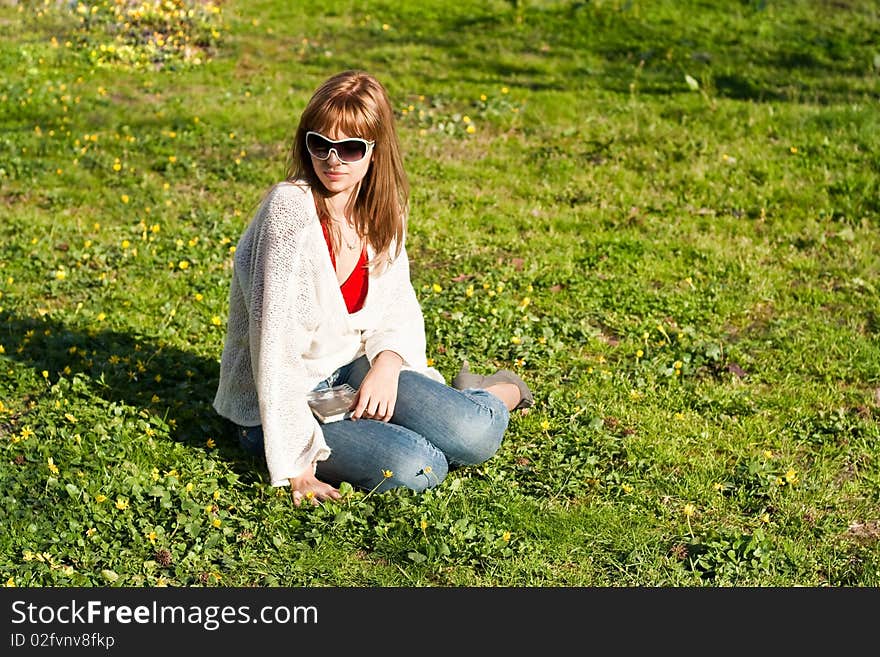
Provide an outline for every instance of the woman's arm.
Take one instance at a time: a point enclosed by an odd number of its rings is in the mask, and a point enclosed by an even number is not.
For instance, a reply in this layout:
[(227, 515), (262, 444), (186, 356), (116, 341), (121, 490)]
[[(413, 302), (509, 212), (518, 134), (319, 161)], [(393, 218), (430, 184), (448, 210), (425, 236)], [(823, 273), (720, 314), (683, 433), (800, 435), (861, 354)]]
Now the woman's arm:
[(424, 369), (427, 365), (425, 357), (426, 343), (422, 311), (410, 280), (410, 272), (408, 256), (404, 246), (399, 255), (380, 276), (383, 280), (381, 298), (370, 300), (381, 308), (381, 316), (375, 328), (365, 331), (363, 335), (366, 354), (372, 365), (382, 351), (393, 351), (403, 360), (403, 365), (416, 369)]
[(310, 220), (308, 192), (291, 185), (280, 185), (269, 194), (255, 220), (251, 252), (243, 255), (247, 258), (249, 329), (249, 348), (265, 443), (265, 455), (272, 485), (278, 486), (314, 473), (313, 463), (330, 455), (320, 427), (305, 402), (309, 384), (303, 357), (311, 340), (316, 320), (315, 278), (314, 263), (307, 250), (306, 229)]

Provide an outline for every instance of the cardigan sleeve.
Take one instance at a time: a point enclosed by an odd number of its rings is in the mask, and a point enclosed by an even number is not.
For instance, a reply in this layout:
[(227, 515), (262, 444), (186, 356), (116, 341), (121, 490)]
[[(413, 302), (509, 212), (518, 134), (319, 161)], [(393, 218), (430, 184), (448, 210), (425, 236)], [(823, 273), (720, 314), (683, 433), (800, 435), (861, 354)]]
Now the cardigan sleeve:
[(280, 185), (270, 192), (255, 218), (246, 275), (249, 280), (242, 287), (248, 291), (248, 342), (264, 437), (265, 455), (272, 486), (286, 485), (289, 478), (300, 474), (314, 462), (326, 459), (330, 453), (321, 428), (307, 405), (308, 379), (302, 357), (310, 343), (316, 320), (316, 302), (314, 293), (315, 265), (306, 248), (306, 228), (311, 217), (303, 189), (292, 185)]
[(388, 277), (383, 282), (383, 315), (375, 328), (364, 333), (364, 350), (371, 363), (380, 352), (390, 350), (400, 354), (406, 367), (419, 370), (426, 369), (426, 341), (423, 314), (410, 279), (410, 267), (405, 245), (403, 245), (399, 254), (379, 277)]

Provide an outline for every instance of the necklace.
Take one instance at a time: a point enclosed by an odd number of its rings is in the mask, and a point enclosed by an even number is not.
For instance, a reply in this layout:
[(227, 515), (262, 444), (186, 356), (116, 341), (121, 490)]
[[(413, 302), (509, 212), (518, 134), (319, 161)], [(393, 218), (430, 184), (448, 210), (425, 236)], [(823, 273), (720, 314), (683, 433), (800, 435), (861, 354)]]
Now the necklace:
[[(335, 223), (339, 226), (339, 234), (344, 244), (348, 250), (353, 251), (361, 245), (361, 238), (355, 231), (356, 238), (353, 244), (348, 241), (345, 236), (342, 226), (342, 221), (331, 216), (330, 215), (330, 220)], [(350, 225), (347, 220), (346, 224)]]
[(359, 245), (361, 241), (359, 237), (356, 240), (354, 244), (349, 243), (340, 229), (340, 235), (347, 249), (354, 251)]

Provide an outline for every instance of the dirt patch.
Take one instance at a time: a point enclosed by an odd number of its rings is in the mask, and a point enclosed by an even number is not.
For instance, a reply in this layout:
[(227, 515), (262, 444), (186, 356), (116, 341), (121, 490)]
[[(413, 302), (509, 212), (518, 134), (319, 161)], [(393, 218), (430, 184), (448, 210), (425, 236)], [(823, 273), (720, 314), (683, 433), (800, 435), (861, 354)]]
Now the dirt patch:
[(853, 539), (862, 544), (872, 544), (880, 541), (880, 521), (857, 522), (852, 522), (847, 529), (845, 533), (846, 536)]

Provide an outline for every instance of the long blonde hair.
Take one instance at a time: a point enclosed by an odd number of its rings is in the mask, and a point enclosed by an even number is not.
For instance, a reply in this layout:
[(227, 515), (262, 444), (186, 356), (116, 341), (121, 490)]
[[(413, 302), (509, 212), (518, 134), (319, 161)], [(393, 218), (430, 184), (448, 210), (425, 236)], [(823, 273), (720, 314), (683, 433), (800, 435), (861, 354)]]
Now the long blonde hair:
[[(357, 191), (354, 208), (355, 227), (358, 233), (366, 238), (381, 262), (398, 256), (404, 240), (409, 197), (409, 184), (403, 165), (393, 111), (385, 88), (375, 77), (362, 71), (347, 70), (330, 77), (314, 93), (302, 114), (291, 146), (286, 180), (293, 182), (303, 180), (310, 185), (319, 205), (319, 215), (330, 216), (327, 202), (328, 192), (317, 175), (305, 145), (306, 133), (311, 130), (325, 134), (339, 131), (348, 136), (374, 141), (371, 164)], [(389, 253), (393, 243), (396, 247), (394, 254)]]

